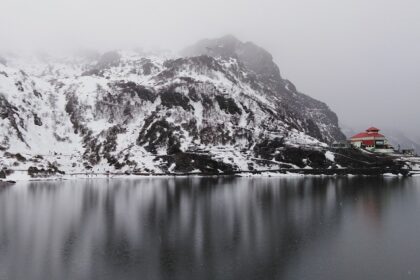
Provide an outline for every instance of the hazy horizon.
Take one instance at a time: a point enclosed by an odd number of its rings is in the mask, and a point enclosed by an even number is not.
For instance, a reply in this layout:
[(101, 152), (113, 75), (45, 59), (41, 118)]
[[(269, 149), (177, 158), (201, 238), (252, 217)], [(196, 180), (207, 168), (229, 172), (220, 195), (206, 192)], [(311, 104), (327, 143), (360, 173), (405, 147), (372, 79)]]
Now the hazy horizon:
[(177, 1), (103, 1), (95, 0), (87, 2), (80, 0), (59, 2), (50, 0), (33, 1), (25, 0), (4, 0), (0, 25), (1, 49), (69, 49), (82, 47), (101, 50), (120, 49), (139, 47), (179, 50), (203, 38), (214, 38), (232, 34), (242, 41), (251, 41), (269, 51), (280, 69), (282, 76), (292, 81), (301, 92), (327, 103), (338, 116), (341, 123), (355, 129), (361, 129), (372, 125), (386, 129), (398, 129), (410, 136), (420, 138), (419, 118), (420, 86), (417, 76), (420, 71), (420, 33), (417, 29), (420, 25), (420, 3), (410, 0), (403, 1), (387, 0), (383, 1), (373, 0), (368, 2), (360, 0), (338, 2), (330, 0), (270, 1), (200, 1), (185, 0)]

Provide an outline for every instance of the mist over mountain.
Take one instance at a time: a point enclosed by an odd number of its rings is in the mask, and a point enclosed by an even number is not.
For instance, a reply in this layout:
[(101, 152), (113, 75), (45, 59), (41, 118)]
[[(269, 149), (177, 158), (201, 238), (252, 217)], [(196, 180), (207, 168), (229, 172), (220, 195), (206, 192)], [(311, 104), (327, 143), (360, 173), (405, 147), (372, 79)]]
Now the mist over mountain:
[(18, 53), (23, 49), (58, 51), (64, 49), (74, 49), (82, 47), (103, 51), (115, 49), (130, 49), (140, 46), (148, 49), (155, 47), (165, 49), (178, 50), (203, 38), (216, 38), (230, 32), (242, 40), (255, 42), (269, 52), (281, 69), (282, 75), (296, 84), (299, 91), (307, 93), (314, 98), (326, 102), (338, 115), (341, 121), (355, 127), (369, 127), (368, 123), (380, 127), (393, 126), (411, 137), (419, 135), (420, 106), (418, 75), (420, 71), (420, 38), (418, 34), (420, 2), (413, 0), (402, 1), (392, 0), (382, 1), (376, 0), (366, 1), (362, 0), (346, 1), (321, 0), (317, 1), (305, 0), (259, 1), (251, 0), (209, 1), (179, 0), (135, 1), (129, 0), (111, 1), (89, 0), (58, 1), (44, 0), (33, 1), (23, 0), (4, 0), (1, 5), (0, 30), (0, 50), (11, 50)]
[[(143, 172), (220, 172), (232, 170), (251, 170), (276, 166), (328, 166), (329, 162), (323, 151), (328, 143), (345, 138), (338, 125), (338, 118), (327, 105), (297, 91), (293, 83), (281, 77), (279, 69), (268, 52), (250, 41), (245, 43), (230, 35), (217, 39), (205, 40), (186, 48), (181, 56), (164, 53), (138, 51), (82, 52), (76, 56), (57, 58), (46, 54), (28, 57), (13, 55), (5, 57), (0, 67), (0, 149), (4, 155), (2, 165), (49, 168), (71, 172), (90, 170), (101, 172), (117, 170)], [(20, 154), (26, 159), (22, 162), (16, 161)]]

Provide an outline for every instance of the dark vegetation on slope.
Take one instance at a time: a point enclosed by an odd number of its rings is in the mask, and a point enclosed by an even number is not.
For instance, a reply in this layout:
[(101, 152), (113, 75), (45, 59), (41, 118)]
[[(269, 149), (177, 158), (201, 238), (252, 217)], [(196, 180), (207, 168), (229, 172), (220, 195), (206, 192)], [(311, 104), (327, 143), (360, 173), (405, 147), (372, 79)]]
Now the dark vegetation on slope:
[(24, 121), (19, 117), (19, 109), (9, 103), (5, 96), (0, 93), (0, 118), (4, 119), (8, 119), (13, 129), (15, 130), (16, 134), (20, 140), (26, 144), (26, 142), (19, 127), (18, 121), (20, 124)]
[(125, 95), (128, 95), (132, 98), (137, 97), (143, 100), (147, 101), (154, 102), (157, 96), (150, 90), (143, 86), (130, 81), (126, 82), (127, 81), (122, 81), (118, 82), (113, 83), (115, 84), (110, 85), (122, 94), (116, 99), (121, 102), (125, 100), (129, 97)]
[(164, 106), (168, 108), (180, 107), (187, 111), (190, 111), (195, 110), (194, 109), (190, 103), (188, 97), (185, 96), (185, 95), (175, 91), (169, 89), (160, 93), (161, 101), (162, 106)]
[(175, 168), (171, 171), (173, 172), (188, 173), (194, 171), (198, 171), (205, 174), (229, 173), (234, 171), (234, 169), (231, 165), (212, 159), (209, 155), (192, 153), (181, 152), (171, 155), (163, 156), (159, 156), (158, 159), (162, 159), (166, 163), (164, 168), (169, 169), (172, 164), (176, 164)]
[(215, 98), (220, 108), (229, 114), (241, 114), (242, 112), (242, 111), (237, 105), (234, 99), (232, 98), (219, 95), (215, 95), (217, 96)]

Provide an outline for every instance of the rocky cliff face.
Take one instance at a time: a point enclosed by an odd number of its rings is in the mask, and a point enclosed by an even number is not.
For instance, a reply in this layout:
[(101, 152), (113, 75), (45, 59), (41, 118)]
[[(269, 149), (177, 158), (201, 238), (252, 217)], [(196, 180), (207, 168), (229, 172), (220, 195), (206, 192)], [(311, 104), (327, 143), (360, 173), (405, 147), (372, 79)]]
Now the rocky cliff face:
[(335, 113), (331, 111), (326, 104), (299, 92), (297, 90), (294, 84), (288, 80), (282, 78), (278, 67), (273, 61), (272, 55), (265, 50), (251, 42), (244, 43), (229, 35), (219, 39), (209, 40), (203, 40), (192, 46), (186, 48), (182, 53), (187, 56), (206, 55), (213, 57), (230, 58), (236, 59), (246, 70), (247, 76), (247, 80), (256, 91), (264, 93), (264, 95), (270, 97), (271, 101), (278, 111), (293, 118), (293, 122), (299, 124), (299, 128), (304, 130), (308, 134), (324, 142), (331, 142), (335, 140), (345, 140), (345, 136), (341, 131), (338, 125), (338, 119)]
[(338, 126), (337, 116), (324, 104), (298, 92), (292, 83), (282, 78), (269, 53), (252, 43), (243, 43), (230, 36), (216, 40), (206, 40), (186, 49), (181, 57), (167, 57), (163, 55), (147, 55), (135, 52), (109, 52), (100, 56), (78, 57), (63, 59), (36, 59), (4, 58), (0, 66), (0, 165), (9, 169), (23, 169), (32, 167), (32, 172), (54, 172), (60, 170), (68, 173), (90, 171), (181, 172), (215, 172), (318, 165), (327, 166), (331, 163), (322, 150), (326, 143), (345, 138)]

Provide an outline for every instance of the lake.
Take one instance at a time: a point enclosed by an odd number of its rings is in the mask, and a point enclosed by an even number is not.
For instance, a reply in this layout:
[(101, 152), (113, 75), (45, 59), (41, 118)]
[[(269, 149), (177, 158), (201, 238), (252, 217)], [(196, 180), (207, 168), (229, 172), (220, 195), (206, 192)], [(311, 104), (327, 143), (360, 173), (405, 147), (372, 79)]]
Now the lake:
[(370, 178), (366, 177), (340, 178), (318, 177), (292, 178), (208, 178), (186, 177), (180, 178), (102, 179), (41, 182), (20, 182), (12, 186), (0, 188), (0, 279), (36, 280), (59, 279), (306, 279), (338, 279), (420, 279), (420, 177), (406, 178)]

